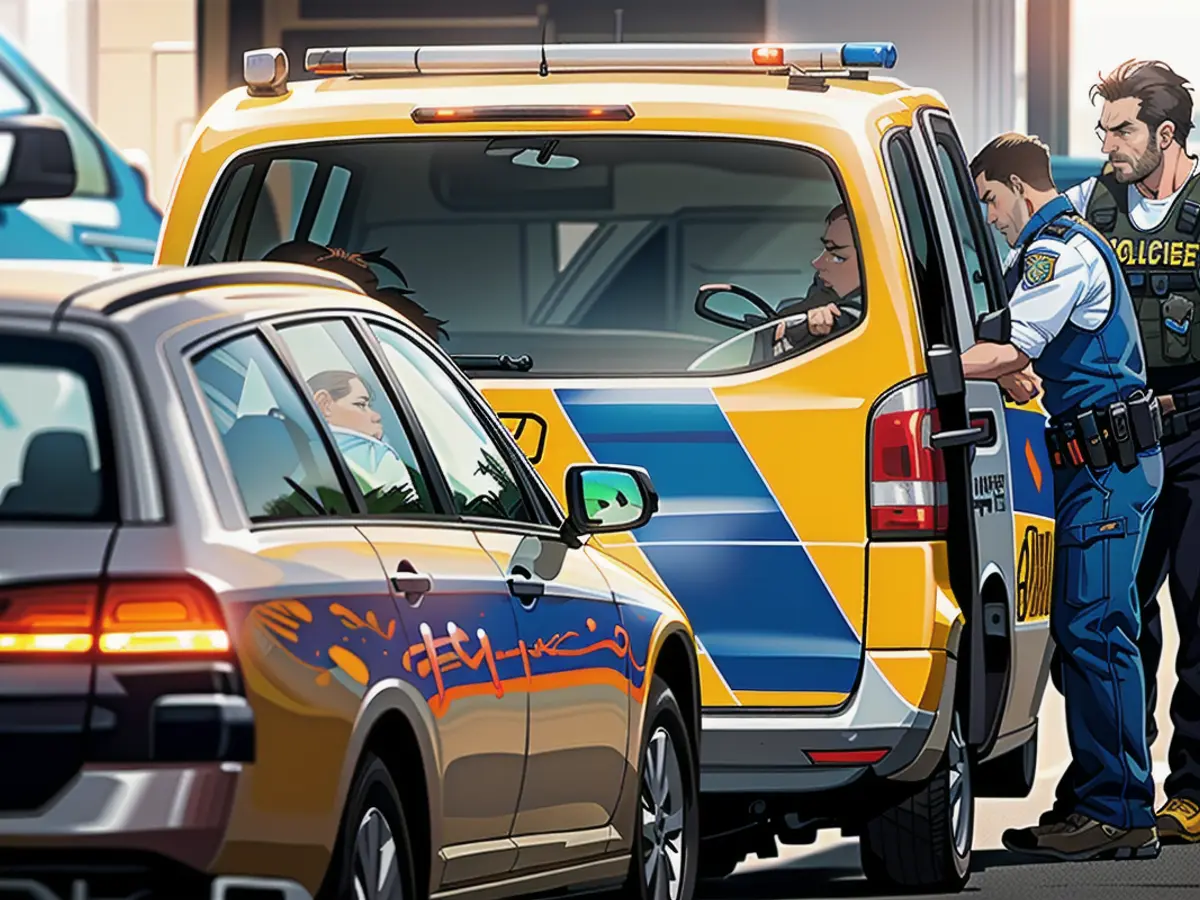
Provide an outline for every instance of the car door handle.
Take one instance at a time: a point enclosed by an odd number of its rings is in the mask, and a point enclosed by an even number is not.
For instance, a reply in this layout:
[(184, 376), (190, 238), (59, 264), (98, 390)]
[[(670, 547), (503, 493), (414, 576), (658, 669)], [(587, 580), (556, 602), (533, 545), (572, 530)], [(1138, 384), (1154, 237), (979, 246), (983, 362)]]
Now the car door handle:
[(396, 593), (404, 594), (409, 603), (415, 604), (426, 594), (434, 590), (434, 579), (429, 575), (418, 572), (407, 560), (403, 560), (397, 568), (397, 572), (390, 579), (392, 587)]
[(511, 594), (519, 600), (523, 606), (530, 607), (544, 594), (544, 583), (534, 578), (531, 572), (519, 566), (514, 568), (513, 574), (508, 577), (507, 582)]

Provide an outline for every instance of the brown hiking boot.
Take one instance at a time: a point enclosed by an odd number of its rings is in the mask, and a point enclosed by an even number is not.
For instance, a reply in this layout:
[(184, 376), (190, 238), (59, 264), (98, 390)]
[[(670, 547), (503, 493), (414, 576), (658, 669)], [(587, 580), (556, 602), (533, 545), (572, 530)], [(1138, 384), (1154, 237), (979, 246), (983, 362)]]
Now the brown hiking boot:
[(1150, 859), (1159, 856), (1160, 847), (1156, 828), (1120, 829), (1074, 812), (1065, 821), (1057, 824), (1005, 831), (1002, 839), (1004, 846), (1014, 852), (1066, 861), (1081, 861), (1103, 859)]
[(1069, 812), (1053, 808), (1041, 814), (1038, 824), (1039, 828), (1064, 824), (1070, 816)]
[(1162, 843), (1195, 843), (1200, 841), (1200, 805), (1185, 798), (1170, 799), (1157, 814), (1157, 826)]

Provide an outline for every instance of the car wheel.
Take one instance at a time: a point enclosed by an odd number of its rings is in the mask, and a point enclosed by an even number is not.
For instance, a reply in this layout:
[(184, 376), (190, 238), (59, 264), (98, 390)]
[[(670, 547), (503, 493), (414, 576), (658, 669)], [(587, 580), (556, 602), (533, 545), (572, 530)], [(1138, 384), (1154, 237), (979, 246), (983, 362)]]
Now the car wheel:
[(683, 716), (674, 695), (661, 679), (654, 675), (651, 682), (639, 761), (639, 782), (638, 818), (634, 828), (633, 852), (626, 894), (644, 900), (691, 900), (696, 880), (699, 840), (698, 780), (696, 759)]
[(400, 798), (389, 771), (379, 758), (368, 753), (363, 759), (351, 788), (326, 882), (319, 896), (321, 900), (418, 900), (411, 847)]
[(869, 880), (883, 887), (934, 892), (956, 892), (963, 889), (969, 879), (974, 820), (974, 798), (971, 762), (960, 715), (955, 712), (945, 754), (933, 776), (916, 794), (868, 823), (860, 838), (860, 854), (864, 872)]

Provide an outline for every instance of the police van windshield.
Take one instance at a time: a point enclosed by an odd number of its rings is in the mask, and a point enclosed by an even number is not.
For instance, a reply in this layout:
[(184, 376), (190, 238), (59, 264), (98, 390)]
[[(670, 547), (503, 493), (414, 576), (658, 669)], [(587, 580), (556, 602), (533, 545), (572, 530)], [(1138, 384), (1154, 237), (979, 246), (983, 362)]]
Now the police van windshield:
[[(835, 317), (833, 330), (787, 341), (787, 355), (803, 353), (860, 322), (863, 303), (857, 238), (834, 169), (814, 151), (780, 144), (715, 138), (575, 136), (545, 136), (375, 140), (274, 148), (241, 157), (225, 172), (201, 227), (190, 263), (268, 259), (328, 266), (344, 272), (362, 272), (364, 287), (395, 288), (386, 299), (432, 334), (451, 355), (528, 356), (534, 361), (530, 376), (686, 373), (704, 354), (764, 320), (748, 302), (744, 325), (703, 317), (696, 311), (696, 293), (704, 284), (735, 283), (789, 316), (816, 305), (850, 303), (860, 315)], [(779, 361), (779, 348), (759, 342), (759, 351), (729, 355), (733, 369)], [(505, 369), (496, 374), (512, 378), (524, 373)]]

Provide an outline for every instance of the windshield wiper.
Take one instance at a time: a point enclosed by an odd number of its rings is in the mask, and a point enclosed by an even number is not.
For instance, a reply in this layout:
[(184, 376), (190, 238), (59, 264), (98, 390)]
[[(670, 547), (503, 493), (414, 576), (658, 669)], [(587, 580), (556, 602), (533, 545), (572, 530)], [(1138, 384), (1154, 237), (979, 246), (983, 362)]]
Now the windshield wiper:
[(331, 513), (315, 498), (298, 483), (289, 476), (283, 476), (283, 480), (294, 490), (320, 515), (330, 515)]
[(529, 355), (523, 355), (515, 357), (506, 354), (497, 355), (452, 355), (452, 360), (461, 368), (482, 371), (513, 371), (528, 372), (533, 368), (533, 360)]

